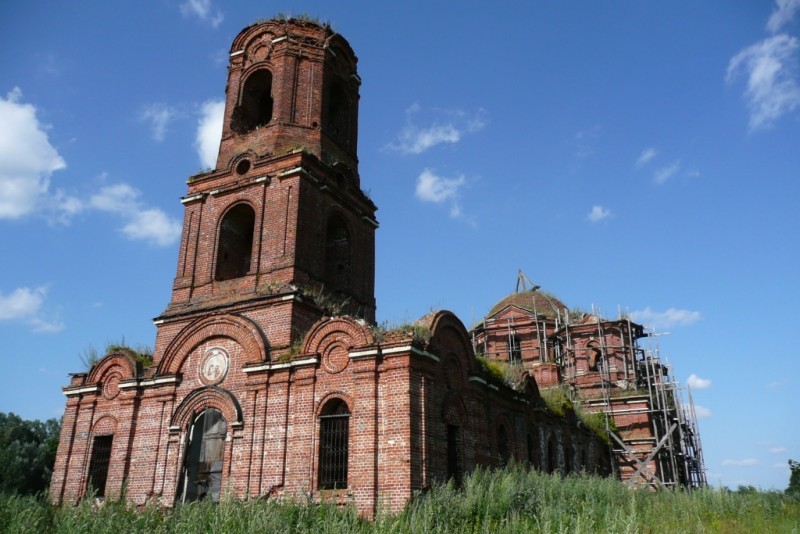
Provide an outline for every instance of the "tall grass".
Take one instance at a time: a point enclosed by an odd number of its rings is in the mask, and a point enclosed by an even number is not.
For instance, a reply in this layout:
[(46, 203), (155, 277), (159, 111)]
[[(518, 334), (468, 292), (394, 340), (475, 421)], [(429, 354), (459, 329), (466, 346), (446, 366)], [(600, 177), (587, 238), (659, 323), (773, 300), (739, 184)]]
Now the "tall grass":
[(97, 507), (87, 500), (74, 507), (54, 507), (39, 497), (0, 496), (0, 531), (18, 533), (62, 533), (109, 532), (117, 534), (132, 532), (163, 533), (203, 532), (416, 533), (574, 532), (761, 533), (800, 533), (800, 501), (776, 492), (734, 492), (723, 489), (652, 492), (631, 490), (616, 480), (580, 476), (558, 477), (511, 466), (499, 471), (478, 470), (465, 478), (460, 487), (450, 484), (438, 486), (412, 500), (404, 511), (396, 514), (380, 513), (374, 522), (361, 519), (352, 507), (337, 507), (333, 505), (307, 505), (279, 502), (225, 500), (217, 505), (202, 501), (165, 510), (151, 505), (137, 511), (123, 503), (110, 503)]

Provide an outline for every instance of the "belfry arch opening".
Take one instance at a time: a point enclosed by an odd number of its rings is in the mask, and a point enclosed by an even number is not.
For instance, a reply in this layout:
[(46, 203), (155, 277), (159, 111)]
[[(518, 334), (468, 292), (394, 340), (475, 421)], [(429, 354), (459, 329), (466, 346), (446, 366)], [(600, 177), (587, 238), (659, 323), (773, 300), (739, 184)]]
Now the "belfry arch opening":
[(252, 207), (246, 204), (238, 204), (227, 212), (220, 223), (215, 273), (215, 280), (222, 281), (241, 277), (247, 274), (251, 267), (255, 219), (255, 213)]
[(329, 86), (326, 104), (326, 131), (335, 139), (346, 146), (349, 144), (350, 136), (351, 104), (347, 92), (340, 82), (334, 81)]
[(350, 287), (351, 267), (351, 255), (352, 243), (350, 231), (346, 223), (341, 217), (334, 215), (328, 221), (326, 232), (325, 261), (325, 277), (332, 290), (346, 290)]
[(231, 122), (231, 129), (236, 132), (242, 134), (268, 124), (272, 118), (273, 110), (272, 84), (273, 80), (272, 73), (265, 69), (260, 69), (249, 75), (243, 84), (238, 103), (234, 110)]
[(227, 429), (227, 423), (220, 410), (209, 408), (198, 414), (188, 428), (188, 440), (185, 455), (184, 468), (182, 474), (182, 489), (179, 495), (180, 502), (187, 502), (209, 498), (214, 502), (219, 502), (224, 458), (224, 448)]

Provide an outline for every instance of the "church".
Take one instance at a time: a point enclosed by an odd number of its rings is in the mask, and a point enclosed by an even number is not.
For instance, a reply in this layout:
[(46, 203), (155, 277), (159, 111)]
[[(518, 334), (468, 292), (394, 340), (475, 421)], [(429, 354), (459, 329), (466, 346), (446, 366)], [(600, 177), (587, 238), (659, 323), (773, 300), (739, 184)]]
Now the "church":
[[(363, 516), (401, 509), (411, 497), (438, 482), (459, 478), (477, 466), (499, 466), (514, 460), (551, 473), (589, 472), (652, 484), (697, 485), (696, 472), (683, 465), (659, 463), (664, 452), (685, 451), (681, 432), (692, 430), (686, 421), (659, 434), (652, 397), (641, 385), (658, 386), (664, 379), (642, 382), (645, 357), (633, 345), (644, 334), (642, 327), (622, 318), (604, 332), (597, 316), (571, 318), (563, 303), (527, 286), (499, 304), (471, 331), (448, 310), (431, 313), (410, 324), (388, 329), (376, 326), (374, 293), (376, 206), (361, 189), (357, 158), (359, 89), (356, 55), (346, 40), (326, 25), (303, 19), (274, 19), (248, 26), (235, 38), (230, 51), (223, 130), (215, 169), (189, 177), (176, 271), (169, 305), (155, 321), (157, 332), (152, 359), (119, 346), (87, 370), (71, 376), (50, 492), (53, 503), (74, 503), (87, 496), (169, 506), (200, 499), (245, 498), (300, 498), (354, 505)], [(601, 429), (587, 425), (571, 402), (587, 392), (584, 412), (605, 414)], [(547, 389), (566, 392), (561, 410), (547, 403)], [(630, 429), (622, 428), (635, 409), (641, 409)], [(624, 347), (613, 351), (609, 339)], [(612, 404), (628, 411), (614, 414)]]

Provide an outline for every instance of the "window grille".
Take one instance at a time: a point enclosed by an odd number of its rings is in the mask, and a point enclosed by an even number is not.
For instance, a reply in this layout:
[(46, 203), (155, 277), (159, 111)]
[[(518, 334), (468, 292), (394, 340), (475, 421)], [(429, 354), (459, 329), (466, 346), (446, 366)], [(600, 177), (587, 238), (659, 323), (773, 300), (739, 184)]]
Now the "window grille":
[(105, 435), (101, 436), (95, 436), (90, 463), (88, 485), (88, 491), (93, 493), (96, 497), (104, 497), (109, 466), (113, 439), (113, 435)]
[(347, 488), (348, 464), (349, 428), (350, 411), (343, 401), (337, 399), (329, 402), (320, 417), (319, 452), (319, 489), (340, 489)]

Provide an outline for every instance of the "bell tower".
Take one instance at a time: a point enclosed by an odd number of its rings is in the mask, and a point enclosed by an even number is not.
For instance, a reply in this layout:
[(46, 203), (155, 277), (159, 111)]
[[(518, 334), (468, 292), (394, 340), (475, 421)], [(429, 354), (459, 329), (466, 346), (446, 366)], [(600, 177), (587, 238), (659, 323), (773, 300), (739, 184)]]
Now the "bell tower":
[(326, 25), (306, 20), (291, 19), (260, 22), (244, 29), (234, 40), (230, 53), (223, 128), (215, 169), (189, 177), (181, 244), (171, 300), (165, 312), (156, 321), (159, 331), (155, 357), (175, 329), (167, 325), (223, 314), (245, 315), (259, 326), (276, 346), (292, 344), (320, 316), (345, 313), (374, 323), (374, 241), (376, 205), (361, 191), (358, 171), (357, 134), (360, 79), (356, 71), (357, 59), (348, 42)]

